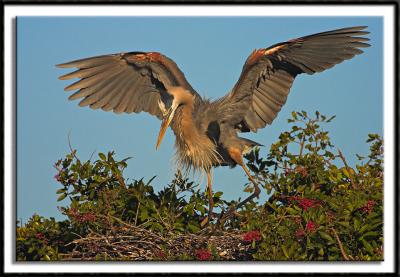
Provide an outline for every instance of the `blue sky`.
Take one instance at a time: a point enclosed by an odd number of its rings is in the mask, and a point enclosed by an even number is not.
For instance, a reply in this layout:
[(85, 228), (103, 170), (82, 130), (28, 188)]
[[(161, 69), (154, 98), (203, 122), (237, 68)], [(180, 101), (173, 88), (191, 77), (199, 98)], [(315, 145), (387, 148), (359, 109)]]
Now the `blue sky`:
[[(130, 179), (148, 179), (157, 174), (153, 184), (159, 190), (173, 178), (174, 134), (168, 130), (159, 150), (154, 150), (160, 123), (157, 118), (145, 113), (122, 115), (77, 106), (78, 101), (67, 101), (69, 94), (62, 90), (71, 81), (59, 81), (57, 77), (71, 71), (57, 68), (55, 64), (98, 55), (134, 51), (158, 51), (172, 58), (185, 74), (187, 79), (200, 94), (215, 99), (227, 93), (237, 81), (244, 62), (253, 49), (266, 47), (282, 41), (318, 32), (358, 25), (368, 25), (372, 47), (365, 49), (365, 53), (322, 73), (311, 75), (301, 75), (296, 78), (287, 102), (272, 125), (253, 133), (241, 134), (266, 146), (261, 150), (264, 154), (282, 131), (289, 129), (287, 121), (292, 110), (304, 110), (311, 113), (317, 110), (326, 115), (337, 115), (336, 119), (326, 127), (333, 141), (343, 152), (351, 165), (356, 162), (355, 154), (366, 154), (369, 148), (365, 143), (368, 133), (383, 133), (382, 42), (382, 18), (376, 17), (167, 17), (17, 17), (17, 217), (25, 221), (34, 213), (49, 217), (63, 218), (56, 207), (66, 203), (57, 203), (55, 191), (60, 187), (54, 179), (56, 172), (53, 163), (69, 152), (67, 136), (70, 131), (72, 146), (77, 149), (80, 160), (87, 160), (93, 152), (106, 152), (114, 149), (119, 159), (132, 156), (124, 175)], [(214, 170), (214, 190), (224, 191), (224, 199), (230, 200), (246, 196), (243, 189), (247, 179), (244, 172), (238, 167), (231, 169), (225, 167)], [(263, 192), (261, 199), (265, 199), (267, 193)]]

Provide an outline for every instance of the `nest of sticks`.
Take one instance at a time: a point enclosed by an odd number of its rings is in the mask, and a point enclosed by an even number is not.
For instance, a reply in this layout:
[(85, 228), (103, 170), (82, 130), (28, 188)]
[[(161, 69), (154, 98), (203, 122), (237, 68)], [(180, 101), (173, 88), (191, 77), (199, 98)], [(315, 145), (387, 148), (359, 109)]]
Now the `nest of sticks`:
[[(71, 252), (63, 255), (62, 260), (78, 261), (103, 261), (107, 260), (126, 261), (166, 261), (199, 260), (242, 261), (253, 260), (252, 255), (255, 251), (250, 244), (243, 241), (243, 233), (235, 231), (220, 231), (207, 234), (202, 233), (196, 234), (181, 234), (173, 233), (166, 235), (161, 235), (148, 230), (125, 224), (125, 225), (112, 228), (108, 234), (101, 234), (91, 231), (87, 236), (76, 239), (69, 244), (75, 246)], [(205, 256), (199, 255), (199, 251), (207, 252)]]

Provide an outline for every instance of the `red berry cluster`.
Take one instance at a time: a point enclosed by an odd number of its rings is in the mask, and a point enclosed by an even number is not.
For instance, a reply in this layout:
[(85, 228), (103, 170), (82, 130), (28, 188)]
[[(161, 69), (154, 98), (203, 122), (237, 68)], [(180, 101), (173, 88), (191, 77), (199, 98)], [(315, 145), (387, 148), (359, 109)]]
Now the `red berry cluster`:
[(317, 224), (310, 220), (310, 222), (309, 220), (306, 224), (306, 228), (305, 228), (308, 232), (313, 233), (315, 233), (318, 226), (317, 225)]
[(297, 239), (299, 239), (305, 236), (306, 234), (304, 230), (300, 228), (296, 230), (295, 235)]
[(206, 260), (210, 260), (212, 255), (210, 251), (206, 249), (201, 249), (196, 251), (196, 256), (198, 260), (202, 260), (202, 261)]
[(316, 207), (321, 206), (321, 201), (307, 198), (303, 198), (298, 196), (293, 196), (289, 197), (289, 200), (293, 202), (294, 201), (298, 202), (298, 205), (305, 211), (309, 210), (308, 209)]
[(366, 204), (362, 207), (360, 208), (362, 212), (370, 214), (373, 210), (374, 207), (376, 203), (374, 200), (368, 200)]
[(253, 230), (255, 231), (251, 231), (244, 234), (243, 239), (244, 242), (248, 242), (257, 241), (261, 240), (261, 235), (259, 231), (257, 230)]
[(299, 206), (303, 208), (302, 209), (306, 211), (310, 208), (315, 208), (313, 207), (321, 206), (321, 202), (319, 201), (306, 198), (299, 200)]
[(306, 223), (306, 226), (304, 230), (301, 226), (300, 228), (296, 230), (295, 235), (296, 238), (299, 239), (300, 239), (306, 235), (306, 233), (315, 233), (317, 231), (318, 225), (314, 222), (310, 220)]
[(36, 238), (42, 241), (46, 244), (48, 243), (48, 241), (44, 234), (40, 232), (37, 232), (35, 235)]
[(95, 221), (96, 217), (93, 213), (89, 213), (91, 212), (81, 214), (77, 209), (73, 208), (71, 208), (67, 214), (76, 220), (80, 223), (88, 222), (92, 222)]

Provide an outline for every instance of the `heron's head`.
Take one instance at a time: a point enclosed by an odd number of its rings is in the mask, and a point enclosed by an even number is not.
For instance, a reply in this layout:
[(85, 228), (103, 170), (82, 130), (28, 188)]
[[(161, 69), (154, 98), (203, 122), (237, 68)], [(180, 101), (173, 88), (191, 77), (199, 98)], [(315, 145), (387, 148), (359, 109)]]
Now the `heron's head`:
[(163, 112), (163, 118), (158, 137), (156, 147), (158, 149), (168, 127), (172, 121), (175, 115), (176, 110), (180, 107), (186, 106), (189, 104), (193, 103), (194, 97), (190, 92), (180, 87), (176, 87), (174, 88), (170, 88), (168, 92), (173, 98), (172, 103), (168, 109), (162, 101), (158, 102), (160, 107)]

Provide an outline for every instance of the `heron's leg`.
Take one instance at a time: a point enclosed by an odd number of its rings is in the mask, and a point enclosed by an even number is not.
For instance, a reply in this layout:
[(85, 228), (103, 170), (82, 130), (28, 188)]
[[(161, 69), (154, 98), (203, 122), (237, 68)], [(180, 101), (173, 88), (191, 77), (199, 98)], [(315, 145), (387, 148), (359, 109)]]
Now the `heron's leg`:
[(239, 208), (251, 200), (256, 197), (258, 198), (260, 193), (260, 189), (257, 183), (251, 175), (247, 168), (244, 164), (240, 164), (250, 180), (253, 183), (254, 187), (254, 192), (248, 197), (242, 201), (237, 205), (235, 209), (237, 209)]
[(213, 209), (214, 204), (213, 200), (212, 185), (211, 171), (209, 170), (205, 173), (207, 173), (207, 186), (209, 197), (209, 208), (208, 215), (201, 223), (202, 228), (204, 226), (211, 220)]
[(260, 189), (257, 183), (252, 176), (244, 163), (243, 159), (242, 154), (239, 149), (233, 147), (228, 150), (231, 157), (234, 161), (242, 167), (251, 182), (253, 183), (254, 187), (254, 192), (248, 197), (239, 203), (235, 208), (235, 210), (239, 208), (251, 200), (256, 197), (258, 198), (260, 193)]

